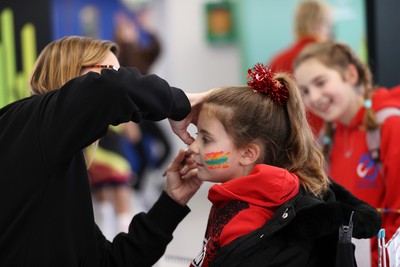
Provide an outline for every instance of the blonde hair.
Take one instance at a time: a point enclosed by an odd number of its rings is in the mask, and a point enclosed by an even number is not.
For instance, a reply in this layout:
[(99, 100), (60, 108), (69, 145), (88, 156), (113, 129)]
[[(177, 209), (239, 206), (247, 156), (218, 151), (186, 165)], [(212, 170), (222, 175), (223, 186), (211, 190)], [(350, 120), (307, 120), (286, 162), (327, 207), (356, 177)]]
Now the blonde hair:
[(258, 162), (284, 168), (298, 176), (304, 189), (318, 197), (323, 196), (329, 184), (329, 180), (324, 171), (324, 158), (318, 147), (313, 134), (307, 122), (303, 103), (297, 87), (293, 79), (284, 73), (277, 73), (274, 78), (286, 87), (290, 93), (285, 106), (280, 106), (264, 93), (254, 93), (252, 87), (227, 87), (216, 89), (204, 100), (203, 106), (223, 124), (227, 132), (233, 139), (236, 147), (240, 148), (253, 142), (259, 144), (262, 152)]
[[(68, 36), (55, 41), (49, 44), (43, 49), (35, 63), (30, 81), (30, 89), (31, 95), (39, 95), (60, 88), (71, 79), (81, 75), (84, 66), (97, 64), (103, 60), (111, 50), (116, 56), (118, 52), (118, 48), (116, 44), (110, 41), (93, 39), (88, 37), (78, 36)], [(98, 140), (85, 149), (85, 158), (87, 169), (91, 165), (96, 150), (98, 146)]]
[(330, 7), (325, 3), (321, 1), (313, 0), (307, 0), (301, 2), (297, 7), (295, 15), (295, 33), (298, 38), (306, 36), (318, 37), (318, 32), (317, 30), (319, 25), (328, 23), (331, 16), (331, 11)]
[(30, 81), (30, 90), (32, 95), (35, 95), (58, 89), (71, 79), (81, 75), (83, 65), (84, 66), (97, 64), (103, 60), (110, 51), (117, 55), (118, 49), (116, 44), (110, 41), (102, 40), (97, 40), (92, 38), (80, 36), (68, 36), (55, 41), (45, 47), (40, 54), (34, 66)]
[[(315, 43), (309, 45), (303, 49), (294, 62), (294, 70), (305, 61), (312, 59), (316, 59), (322, 64), (329, 68), (334, 69), (340, 74), (344, 81), (346, 78), (345, 74), (349, 65), (353, 65), (356, 69), (358, 74), (357, 88), (362, 88), (365, 100), (371, 99), (373, 88), (372, 75), (369, 68), (363, 63), (361, 61), (354, 52), (348, 45), (339, 42), (331, 41), (325, 41), (327, 42)], [(363, 120), (363, 123), (368, 130), (378, 129), (379, 125), (376, 119), (375, 113), (371, 107), (367, 107)], [(333, 125), (331, 122), (325, 123), (324, 130), (326, 136), (332, 139), (334, 133), (333, 129)], [(323, 150), (325, 155), (329, 155), (330, 144), (324, 144)]]

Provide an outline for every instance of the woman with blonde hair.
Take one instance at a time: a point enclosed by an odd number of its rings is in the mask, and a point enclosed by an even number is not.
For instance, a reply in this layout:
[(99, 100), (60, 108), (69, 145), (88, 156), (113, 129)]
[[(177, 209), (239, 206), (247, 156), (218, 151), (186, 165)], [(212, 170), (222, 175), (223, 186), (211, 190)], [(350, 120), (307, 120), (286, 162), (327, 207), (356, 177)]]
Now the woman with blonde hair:
[[(149, 212), (136, 215), (131, 221), (128, 233), (118, 234), (111, 243), (103, 235), (94, 221), (91, 195), (83, 149), (105, 135), (109, 126), (131, 121), (170, 119), (172, 129), (188, 144), (192, 140), (186, 129), (197, 113), (190, 113), (191, 106), (195, 108), (207, 93), (186, 95), (182, 90), (172, 87), (164, 80), (155, 75), (142, 75), (134, 68), (119, 68), (116, 45), (112, 42), (76, 36), (70, 36), (55, 41), (46, 46), (37, 59), (30, 82), (32, 96), (12, 103), (0, 109), (0, 161), (1, 177), (0, 196), (2, 215), (0, 219), (0, 266), (151, 266), (161, 257), (172, 238), (173, 231), (190, 210), (186, 205), (201, 184), (184, 153), (180, 153), (168, 167), (165, 190)], [(189, 166), (182, 170), (183, 161)]]

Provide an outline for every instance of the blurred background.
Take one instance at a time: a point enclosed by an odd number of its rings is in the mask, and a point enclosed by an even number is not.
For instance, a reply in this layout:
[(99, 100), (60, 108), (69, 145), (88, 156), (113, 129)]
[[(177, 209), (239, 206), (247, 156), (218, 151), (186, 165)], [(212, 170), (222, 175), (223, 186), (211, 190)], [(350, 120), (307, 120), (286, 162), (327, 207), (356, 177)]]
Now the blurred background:
[[(155, 35), (161, 47), (157, 57), (150, 67), (149, 72), (155, 73), (164, 78), (172, 85), (183, 89), (188, 92), (198, 92), (221, 86), (245, 84), (247, 69), (257, 62), (269, 62), (274, 54), (294, 42), (293, 26), (294, 12), (299, 0), (227, 0), (223, 1), (201, 0), (37, 0), (33, 1), (15, 0), (0, 0), (0, 107), (28, 95), (27, 82), (36, 57), (49, 42), (67, 35), (85, 35), (103, 39), (114, 40), (117, 18), (123, 16), (137, 27), (138, 44), (144, 47), (149, 44), (150, 37)], [(396, 30), (400, 20), (397, 13), (400, 8), (400, 0), (326, 0), (334, 9), (333, 34), (335, 39), (349, 44), (372, 69), (375, 82), (383, 86), (390, 87), (398, 84), (397, 72), (400, 59), (397, 49), (400, 45), (400, 36)], [(192, 212), (178, 228), (164, 258), (158, 266), (166, 266), (167, 262), (185, 262), (185, 258), (194, 258), (200, 250), (210, 205), (207, 199), (208, 184), (189, 202)], [(155, 201), (163, 182), (161, 175), (167, 163), (146, 173), (146, 182), (141, 193), (136, 195), (133, 201), (136, 212), (144, 210)], [(161, 121), (160, 125), (168, 135), (171, 143), (170, 158), (181, 148), (186, 146), (171, 133), (166, 121)]]

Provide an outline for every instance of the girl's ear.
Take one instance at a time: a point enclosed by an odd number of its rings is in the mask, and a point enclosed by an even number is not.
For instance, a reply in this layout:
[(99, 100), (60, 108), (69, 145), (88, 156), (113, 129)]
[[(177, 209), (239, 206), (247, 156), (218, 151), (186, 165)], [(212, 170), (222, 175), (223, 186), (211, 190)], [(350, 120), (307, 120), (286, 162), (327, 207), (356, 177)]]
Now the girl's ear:
[(353, 85), (356, 85), (358, 82), (359, 78), (359, 74), (355, 65), (353, 64), (349, 64), (347, 68), (345, 78), (346, 76), (346, 81)]
[(251, 165), (256, 163), (260, 156), (260, 149), (259, 145), (255, 144), (256, 143), (252, 143), (239, 150), (241, 151), (240, 152), (240, 158), (239, 160), (241, 165), (246, 166)]

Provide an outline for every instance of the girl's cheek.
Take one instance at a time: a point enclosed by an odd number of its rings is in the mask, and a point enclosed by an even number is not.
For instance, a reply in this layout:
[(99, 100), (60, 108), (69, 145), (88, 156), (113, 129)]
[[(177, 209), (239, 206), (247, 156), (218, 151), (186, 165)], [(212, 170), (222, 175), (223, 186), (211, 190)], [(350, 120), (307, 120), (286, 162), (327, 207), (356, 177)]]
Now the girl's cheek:
[(229, 167), (228, 162), (230, 152), (225, 153), (222, 151), (218, 151), (220, 152), (214, 152), (206, 153), (204, 156), (204, 160), (207, 168), (210, 169), (218, 169), (227, 168)]

